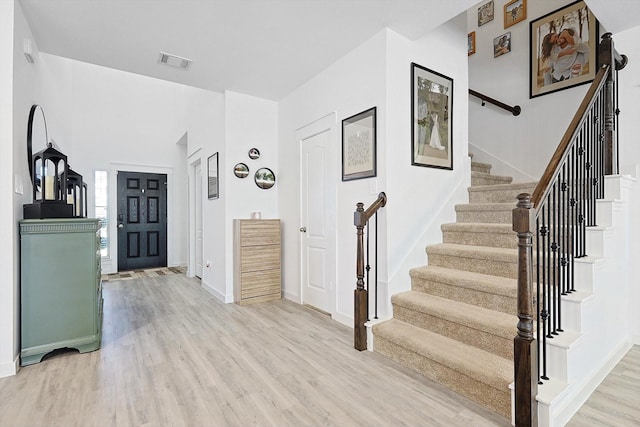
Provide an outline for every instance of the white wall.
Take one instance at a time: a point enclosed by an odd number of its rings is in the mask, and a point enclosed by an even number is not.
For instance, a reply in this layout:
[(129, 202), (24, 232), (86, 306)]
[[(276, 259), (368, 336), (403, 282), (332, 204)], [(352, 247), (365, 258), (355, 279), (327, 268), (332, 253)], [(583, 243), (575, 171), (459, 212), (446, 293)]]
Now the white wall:
[[(12, 375), (16, 372), (16, 359), (18, 348), (16, 337), (18, 311), (16, 306), (17, 294), (17, 255), (14, 235), (16, 227), (14, 208), (18, 206), (18, 202), (14, 201), (10, 209), (0, 209), (0, 269), (3, 273), (0, 283), (0, 377)], [(13, 154), (14, 148), (13, 127), (14, 35), (14, 15), (15, 5), (14, 1), (0, 1), (0, 57), (6, 58), (0, 62), (0, 146), (6, 155), (0, 156), (0, 196), (4, 200), (13, 200)]]
[[(249, 219), (252, 212), (260, 212), (263, 219), (278, 218), (278, 196), (281, 179), (278, 164), (278, 104), (272, 101), (228, 91), (225, 94), (225, 152), (220, 164), (221, 187), (225, 193), (225, 221), (218, 226), (224, 227), (224, 248), (220, 245), (218, 240), (213, 243), (218, 247), (217, 251), (225, 253), (224, 278), (226, 301), (233, 300), (233, 219)], [(261, 167), (271, 168), (276, 177), (276, 185), (269, 189), (261, 189), (255, 184), (254, 173)], [(234, 174), (234, 165), (241, 162), (245, 163), (249, 169), (249, 176), (240, 180)], [(250, 159), (247, 154), (251, 148), (257, 148), (260, 152), (259, 159)]]
[[(367, 205), (375, 199), (378, 191), (385, 191), (384, 154), (386, 150), (385, 125), (386, 118), (385, 85), (385, 64), (387, 31), (382, 31), (296, 90), (279, 103), (279, 151), (278, 162), (280, 166), (279, 197), (279, 211), (283, 224), (283, 292), (291, 299), (299, 300), (300, 296), (300, 213), (300, 148), (296, 136), (296, 130), (333, 112), (337, 113), (339, 121), (377, 105), (377, 122), (378, 178), (341, 182), (341, 175), (330, 177), (331, 185), (337, 187), (337, 227), (337, 278), (327, 278), (336, 283), (337, 299), (330, 305), (335, 306), (333, 317), (346, 323), (353, 315), (353, 290), (355, 286), (355, 229), (353, 225), (353, 214), (357, 202), (362, 201)], [(328, 158), (341, 159), (340, 133), (339, 129)], [(333, 170), (341, 171), (339, 166)]]
[[(93, 215), (94, 170), (110, 170), (110, 184), (115, 187), (115, 170), (168, 173), (168, 265), (186, 265), (188, 256), (187, 243), (187, 146), (178, 143), (187, 132), (191, 144), (205, 146), (213, 144), (209, 139), (213, 121), (205, 115), (216, 111), (211, 106), (221, 103), (221, 95), (211, 92), (46, 54), (41, 54), (40, 85), (43, 91), (39, 103), (44, 105), (50, 137), (54, 139), (68, 156), (70, 166), (82, 175), (89, 188), (89, 216)], [(110, 231), (112, 237), (110, 249), (111, 261), (104, 264), (104, 272), (113, 272), (117, 268), (116, 225), (116, 217), (112, 214)], [(115, 188), (110, 188), (112, 206), (111, 213), (115, 215)]]
[[(284, 223), (284, 256), (287, 267), (284, 272), (284, 290), (289, 297), (295, 299), (300, 297), (299, 192), (299, 147), (295, 137), (295, 130), (335, 111), (338, 117), (338, 130), (331, 155), (339, 163), (341, 158), (340, 121), (371, 107), (377, 106), (377, 178), (341, 182), (341, 174), (331, 177), (337, 189), (337, 263), (336, 296), (334, 318), (346, 324), (351, 324), (353, 317), (353, 292), (356, 280), (355, 271), (356, 234), (352, 216), (357, 202), (362, 201), (367, 206), (376, 199), (378, 192), (386, 191), (389, 203), (380, 212), (380, 248), (390, 248), (380, 254), (379, 277), (381, 309), (380, 318), (390, 314), (386, 301), (391, 293), (410, 289), (408, 268), (426, 264), (425, 244), (440, 242), (439, 223), (454, 220), (453, 203), (465, 200), (468, 179), (466, 107), (467, 103), (466, 18), (462, 15), (433, 31), (422, 39), (412, 42), (389, 30), (380, 32), (285, 98), (280, 104), (279, 127), (281, 144), (279, 162), (283, 179), (280, 189), (279, 211)], [(454, 78), (454, 171), (411, 166), (410, 65), (412, 61)], [(338, 163), (334, 170), (342, 170)]]
[[(479, 28), (477, 24), (477, 11), (474, 7), (467, 12), (468, 32), (476, 31), (476, 53), (469, 57), (469, 88), (511, 105), (521, 105), (522, 113), (515, 117), (509, 112), (488, 104), (482, 108), (480, 100), (474, 97), (469, 97), (469, 141), (483, 150), (474, 160), (482, 161), (494, 156), (504, 163), (493, 162), (492, 174), (510, 175), (522, 181), (537, 180), (542, 174), (587, 90), (588, 84), (529, 99), (529, 22), (574, 1), (572, 0), (539, 0), (527, 2), (527, 19), (504, 30), (503, 7), (507, 0), (494, 0), (495, 19)], [(511, 32), (511, 52), (494, 59), (493, 53), (493, 39), (507, 32)]]
[[(395, 34), (390, 35), (388, 47), (388, 76), (387, 97), (388, 103), (386, 164), (388, 180), (389, 200), (387, 205), (389, 290), (389, 295), (410, 289), (409, 269), (426, 264), (425, 248), (427, 244), (442, 242), (441, 224), (455, 221), (454, 204), (468, 202), (467, 189), (469, 183), (470, 167), (468, 159), (468, 97), (466, 47), (466, 15), (462, 14), (436, 29), (425, 37), (414, 42), (410, 42)], [(411, 146), (410, 65), (412, 61), (445, 75), (453, 79), (453, 105), (452, 119), (453, 171), (411, 166)]]
[[(619, 52), (628, 56), (629, 62), (627, 66), (619, 72), (620, 114), (619, 128), (620, 150), (620, 165), (622, 173), (631, 175), (640, 180), (640, 147), (638, 143), (638, 135), (640, 135), (640, 102), (640, 46), (637, 41), (640, 36), (640, 26), (634, 28), (614, 35), (615, 47)], [(631, 280), (629, 285), (630, 293), (628, 300), (630, 317), (630, 333), (632, 340), (635, 344), (640, 344), (640, 313), (637, 309), (637, 303), (640, 299), (640, 266), (636, 260), (640, 260), (640, 224), (637, 219), (640, 215), (640, 182), (636, 182), (633, 192), (634, 196), (631, 206), (630, 223), (630, 255), (628, 259), (632, 260), (629, 267)]]

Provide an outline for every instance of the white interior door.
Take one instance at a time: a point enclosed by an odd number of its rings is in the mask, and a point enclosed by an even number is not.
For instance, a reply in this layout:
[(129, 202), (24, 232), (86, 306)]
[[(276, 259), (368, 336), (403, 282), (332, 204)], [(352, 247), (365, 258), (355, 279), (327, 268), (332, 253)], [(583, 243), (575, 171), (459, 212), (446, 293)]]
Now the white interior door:
[(335, 193), (331, 178), (332, 164), (331, 148), (335, 133), (335, 121), (329, 120), (330, 127), (309, 125), (307, 135), (301, 138), (301, 224), (300, 228), (301, 254), (302, 302), (331, 314), (334, 310), (335, 290)]
[(199, 161), (195, 166), (194, 170), (195, 182), (195, 265), (196, 263), (195, 274), (198, 278), (202, 278), (203, 274), (203, 244), (202, 221), (202, 202), (203, 196), (202, 187), (202, 179), (201, 164)]

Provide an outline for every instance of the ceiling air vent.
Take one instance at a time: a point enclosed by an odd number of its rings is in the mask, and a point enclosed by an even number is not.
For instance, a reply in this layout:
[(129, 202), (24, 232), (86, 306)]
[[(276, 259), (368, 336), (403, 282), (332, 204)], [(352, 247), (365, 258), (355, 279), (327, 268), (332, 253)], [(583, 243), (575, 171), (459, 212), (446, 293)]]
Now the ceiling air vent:
[(187, 69), (192, 61), (193, 60), (174, 55), (163, 52), (160, 52), (159, 62), (170, 66), (178, 68)]

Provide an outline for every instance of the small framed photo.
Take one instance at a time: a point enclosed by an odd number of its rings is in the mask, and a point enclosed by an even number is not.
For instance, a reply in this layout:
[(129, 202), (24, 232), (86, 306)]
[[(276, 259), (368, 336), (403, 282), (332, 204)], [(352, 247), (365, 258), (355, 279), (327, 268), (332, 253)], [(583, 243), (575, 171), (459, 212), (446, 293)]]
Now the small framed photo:
[(494, 2), (495, 1), (491, 0), (478, 8), (478, 26), (481, 26), (493, 20), (494, 18)]
[(527, 4), (526, 0), (512, 0), (504, 5), (504, 27), (505, 29), (513, 25), (526, 19), (527, 15)]
[(342, 122), (342, 181), (346, 181), (372, 177), (376, 177), (376, 107), (367, 110), (345, 119)]
[(587, 7), (584, 1), (577, 1), (530, 22), (530, 98), (536, 97), (590, 82), (594, 79), (597, 69), (598, 23), (593, 14)]
[(472, 54), (476, 53), (476, 35), (475, 31), (471, 31), (473, 32), (468, 33), (468, 56), (472, 55)]
[(453, 170), (452, 112), (453, 92), (453, 79), (412, 62), (411, 66), (412, 90), (411, 100), (412, 118), (412, 165)]
[(207, 165), (208, 189), (208, 199), (215, 199), (219, 198), (219, 185), (218, 162), (218, 151), (208, 158)]
[(511, 52), (511, 31), (506, 33), (493, 39), (494, 53), (494, 59), (504, 54)]

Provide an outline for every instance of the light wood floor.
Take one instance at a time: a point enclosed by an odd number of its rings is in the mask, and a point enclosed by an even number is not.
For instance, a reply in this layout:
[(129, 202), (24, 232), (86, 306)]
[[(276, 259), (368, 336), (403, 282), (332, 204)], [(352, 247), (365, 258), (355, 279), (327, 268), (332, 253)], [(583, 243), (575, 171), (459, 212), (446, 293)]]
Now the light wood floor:
[(0, 426), (296, 426), (509, 426), (506, 420), (374, 353), (354, 351), (352, 330), (313, 310), (285, 300), (246, 306), (220, 303), (200, 287), (200, 281), (174, 276), (106, 283), (104, 289), (104, 324), (101, 350), (87, 354), (65, 353), (20, 370), (16, 376), (0, 379)]
[(571, 427), (602, 427), (609, 426), (613, 427), (634, 426), (640, 426), (640, 346), (635, 345), (598, 387), (567, 425)]
[[(16, 376), (0, 379), (0, 426), (345, 426), (509, 426), (508, 421), (374, 353), (354, 351), (352, 347), (352, 330), (311, 309), (284, 300), (247, 306), (220, 303), (202, 289), (198, 281), (179, 275), (106, 283), (104, 289), (105, 307), (102, 349), (88, 354), (65, 353), (56, 355), (41, 363), (23, 368)], [(625, 381), (638, 383), (638, 357), (636, 352), (634, 373)]]

